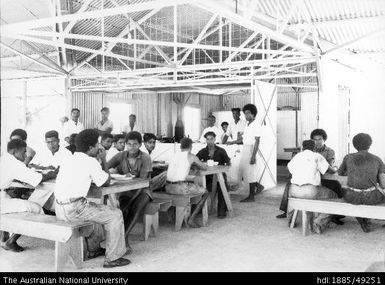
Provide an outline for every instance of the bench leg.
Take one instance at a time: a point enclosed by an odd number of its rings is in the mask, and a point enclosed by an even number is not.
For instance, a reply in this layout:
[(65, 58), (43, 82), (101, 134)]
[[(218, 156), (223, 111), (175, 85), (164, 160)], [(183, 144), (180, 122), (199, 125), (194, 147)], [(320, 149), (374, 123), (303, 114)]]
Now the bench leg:
[(69, 246), (69, 254), (74, 265), (77, 269), (78, 269), (82, 268), (83, 262), (83, 237), (79, 236), (80, 237), (72, 237), (69, 242), (68, 240)]
[(157, 212), (153, 215), (152, 216), (152, 228), (154, 236), (158, 236), (159, 224), (159, 212)]
[(64, 243), (56, 241), (55, 244), (55, 270), (56, 272), (60, 272), (64, 270), (63, 269), (66, 263), (69, 252), (69, 247), (67, 243)]
[(208, 225), (208, 203), (207, 198), (202, 208), (202, 224), (204, 227)]
[(148, 240), (149, 235), (151, 230), (152, 222), (152, 216), (150, 215), (146, 215), (146, 213), (143, 217), (143, 238), (145, 241)]
[(306, 211), (302, 211), (302, 228), (303, 236), (306, 236), (308, 234), (309, 222), (308, 212)]
[(184, 207), (176, 206), (176, 210), (175, 227), (175, 231), (180, 231), (182, 226), (183, 221), (185, 217), (186, 209), (188, 207)]
[(294, 210), (294, 211), (291, 222), (290, 223), (290, 228), (294, 228), (296, 221), (298, 213), (298, 210)]

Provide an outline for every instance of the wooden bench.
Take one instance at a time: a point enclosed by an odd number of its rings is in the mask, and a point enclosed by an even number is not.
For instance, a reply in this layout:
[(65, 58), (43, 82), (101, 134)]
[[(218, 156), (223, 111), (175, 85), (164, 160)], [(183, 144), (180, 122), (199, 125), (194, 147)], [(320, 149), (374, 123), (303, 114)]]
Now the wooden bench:
[(355, 205), (348, 203), (341, 199), (313, 200), (309, 199), (289, 198), (289, 208), (294, 209), (294, 213), (291, 221), (290, 228), (294, 227), (297, 217), (299, 211), (302, 211), (302, 231), (304, 236), (307, 235), (310, 224), (308, 213), (310, 212), (330, 214), (374, 219), (385, 220), (385, 204), (375, 205)]
[(163, 199), (155, 198), (146, 206), (143, 217), (143, 240), (147, 240), (150, 234), (151, 230), (152, 229), (154, 236), (157, 236), (159, 227), (159, 212), (167, 212), (170, 207), (171, 207), (172, 203), (172, 201), (168, 199)]
[[(198, 204), (202, 197), (202, 194), (194, 195), (175, 195), (162, 192), (154, 192), (153, 195), (154, 198), (166, 200), (172, 200), (172, 206), (176, 207), (175, 224), (175, 231), (179, 231), (182, 227), (183, 221), (187, 224), (187, 221), (191, 214), (191, 205)], [(207, 226), (208, 222), (208, 210), (207, 199), (203, 205), (202, 212), (202, 222), (203, 226)]]
[(69, 256), (76, 268), (81, 268), (83, 263), (83, 236), (88, 236), (93, 229), (93, 223), (89, 222), (71, 223), (59, 220), (54, 216), (43, 215), (23, 212), (24, 213), (19, 213), (5, 214), (0, 216), (0, 230), (32, 237), (55, 241), (55, 271), (62, 271)]

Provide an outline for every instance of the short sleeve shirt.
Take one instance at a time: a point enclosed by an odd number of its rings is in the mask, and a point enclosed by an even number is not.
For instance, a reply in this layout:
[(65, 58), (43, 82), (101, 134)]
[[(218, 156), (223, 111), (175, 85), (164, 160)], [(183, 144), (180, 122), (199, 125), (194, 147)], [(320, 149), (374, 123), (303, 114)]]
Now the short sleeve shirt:
[(67, 148), (63, 147), (59, 147), (59, 149), (56, 153), (52, 154), (52, 153), (48, 148), (44, 148), (43, 150), (37, 152), (36, 154), (30, 163), (31, 164), (39, 165), (40, 166), (47, 167), (52, 166), (56, 168), (60, 166), (63, 162), (65, 160), (71, 157), (72, 155), (70, 151)]
[(335, 151), (331, 148), (325, 145), (320, 149), (314, 149), (314, 152), (316, 152), (320, 154), (326, 159), (330, 166), (334, 166), (335, 160)]
[(230, 163), (230, 159), (227, 154), (225, 150), (223, 148), (216, 146), (215, 145), (215, 149), (213, 157), (210, 157), (208, 147), (202, 149), (198, 152), (196, 156), (197, 156), (199, 160), (206, 162), (206, 161), (211, 159), (218, 163), (218, 165), (229, 165)]
[(239, 120), (237, 123), (233, 122), (230, 123), (226, 133), (226, 135), (230, 137), (234, 140), (237, 140), (238, 134), (239, 133), (243, 133), (245, 128), (246, 128), (247, 122), (243, 120)]
[(323, 156), (310, 150), (306, 150), (295, 155), (288, 164), (288, 168), (292, 176), (291, 183), (296, 184), (300, 186), (306, 184), (311, 184), (319, 187), (321, 180), (321, 174), (325, 174), (329, 166), (328, 162), (326, 160)]
[(341, 165), (338, 171), (338, 174), (344, 176), (348, 176), (347, 185), (350, 187), (358, 189), (366, 189), (370, 188), (374, 186), (374, 184), (379, 183), (379, 176), (381, 173), (385, 173), (385, 166), (382, 160), (378, 157), (366, 151), (360, 151), (356, 153), (350, 154), (345, 156)]
[(42, 175), (30, 169), (22, 162), (18, 160), (13, 156), (6, 152), (0, 159), (0, 188), (1, 190), (9, 188), (13, 180), (17, 180), (31, 185), (35, 187), (40, 183), (42, 179)]
[(258, 124), (257, 120), (254, 120), (254, 121), (247, 125), (244, 131), (242, 141), (244, 145), (254, 145), (255, 143), (255, 137), (261, 137), (262, 131), (262, 127)]
[(101, 131), (105, 131), (109, 128), (113, 129), (113, 125), (112, 121), (108, 120), (106, 122), (105, 121), (103, 125), (101, 121), (100, 120), (97, 124), (96, 128)]
[(108, 180), (109, 174), (102, 169), (96, 158), (88, 156), (87, 154), (80, 152), (75, 152), (71, 158), (71, 159), (65, 161), (61, 166), (56, 181), (55, 189), (54, 193), (57, 200), (62, 201), (73, 198), (86, 197), (92, 182), (96, 184), (96, 186), (101, 186)]
[(69, 137), (70, 135), (74, 133), (78, 134), (80, 132), (84, 130), (84, 126), (79, 120), (76, 124), (71, 118), (70, 120), (65, 123), (64, 122), (63, 128), (63, 132), (65, 137)]
[(145, 178), (149, 178), (149, 174), (152, 170), (152, 164), (151, 159), (149, 155), (139, 150), (139, 153), (135, 159), (135, 163), (132, 165), (130, 165), (128, 157), (128, 151), (124, 151), (117, 154), (112, 158), (108, 162), (108, 168), (116, 168), (119, 174), (126, 174), (130, 173), (132, 175), (136, 177)]

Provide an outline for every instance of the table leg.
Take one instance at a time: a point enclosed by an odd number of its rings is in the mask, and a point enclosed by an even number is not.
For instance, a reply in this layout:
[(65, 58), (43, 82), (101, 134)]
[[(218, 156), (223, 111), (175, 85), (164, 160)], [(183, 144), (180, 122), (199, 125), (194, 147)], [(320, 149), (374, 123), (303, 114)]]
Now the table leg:
[(213, 175), (213, 178), (212, 191), (210, 195), (211, 205), (210, 204), (211, 214), (218, 212), (217, 211), (217, 204), (216, 200), (217, 184), (217, 176), (215, 175)]
[(223, 196), (226, 203), (227, 208), (229, 217), (233, 217), (234, 215), (233, 209), (232, 206), (228, 192), (226, 188), (226, 187), (223, 175), (222, 173), (218, 173), (216, 174), (218, 179)]
[(117, 200), (116, 194), (110, 194), (108, 195), (111, 206), (118, 208), (120, 208), (118, 198)]

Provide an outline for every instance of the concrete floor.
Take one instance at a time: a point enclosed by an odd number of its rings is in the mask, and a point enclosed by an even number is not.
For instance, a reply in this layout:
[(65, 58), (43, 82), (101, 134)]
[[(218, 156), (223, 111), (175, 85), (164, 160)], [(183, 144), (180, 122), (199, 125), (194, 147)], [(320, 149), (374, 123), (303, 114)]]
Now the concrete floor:
[[(286, 219), (281, 220), (274, 218), (279, 212), (278, 207), (283, 188), (283, 184), (278, 187), (262, 192), (255, 203), (243, 204), (239, 203), (241, 196), (233, 193), (231, 197), (235, 213), (235, 218), (219, 220), (214, 216), (210, 216), (208, 227), (193, 229), (182, 228), (181, 232), (174, 232), (173, 227), (165, 222), (161, 223), (160, 232), (158, 238), (151, 238), (145, 242), (140, 240), (141, 224), (136, 227), (130, 243), (134, 250), (133, 254), (127, 257), (133, 262), (129, 266), (107, 270), (102, 268), (103, 261), (102, 257), (86, 262), (82, 271), (242, 271), (344, 271), (359, 272), (364, 271), (375, 262), (384, 262), (385, 246), (385, 228), (381, 227), (383, 222), (373, 221), (373, 231), (367, 234), (363, 233), (358, 224), (352, 217), (345, 218), (345, 225), (332, 227), (321, 235), (311, 234), (306, 237), (302, 236), (300, 227), (290, 230), (287, 226)], [(19, 242), (27, 249), (21, 253), (12, 253), (0, 249), (0, 271), (52, 271), (54, 262), (54, 242), (27, 237), (22, 237)], [(69, 262), (65, 270), (75, 271)]]

